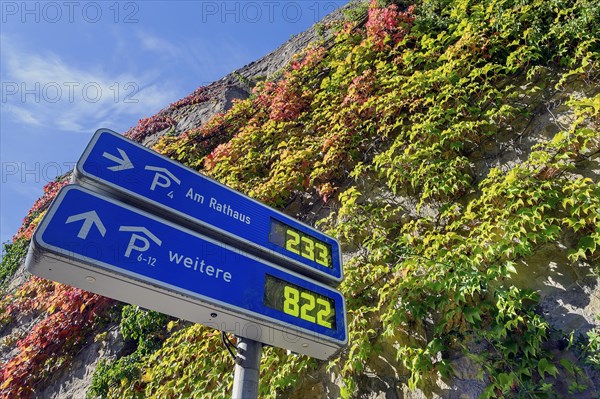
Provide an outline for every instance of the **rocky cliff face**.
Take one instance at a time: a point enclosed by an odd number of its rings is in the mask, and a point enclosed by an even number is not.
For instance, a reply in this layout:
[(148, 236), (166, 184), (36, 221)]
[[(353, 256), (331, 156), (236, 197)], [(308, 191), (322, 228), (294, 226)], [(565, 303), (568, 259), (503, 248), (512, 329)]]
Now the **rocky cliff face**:
[(243, 100), (250, 96), (253, 88), (258, 82), (275, 78), (292, 59), (296, 55), (317, 41), (326, 42), (331, 39), (331, 30), (325, 27), (330, 26), (343, 18), (344, 13), (351, 9), (355, 9), (358, 2), (354, 2), (328, 15), (316, 25), (290, 39), (274, 51), (255, 61), (235, 71), (202, 89), (206, 94), (207, 101), (185, 106), (177, 109), (165, 109), (157, 115), (164, 115), (174, 120), (174, 125), (144, 137), (143, 144), (150, 146), (155, 144), (158, 138), (167, 133), (179, 134), (198, 128), (207, 122), (213, 117), (230, 109), (234, 100)]
[[(600, 285), (599, 272), (600, 164), (600, 71), (598, 67), (600, 8), (584, 1), (564, 0), (557, 6), (534, 1), (535, 6), (505, 2), (427, 1), (413, 7), (406, 3), (391, 5), (351, 3), (356, 17), (321, 38), (316, 28), (297, 36), (271, 54), (190, 95), (126, 132), (129, 136), (254, 197), (337, 236), (343, 245), (346, 277), (340, 288), (347, 299), (350, 346), (329, 363), (312, 361), (271, 348), (264, 350), (261, 394), (265, 397), (318, 398), (429, 398), (534, 397), (597, 398), (600, 391)], [(3, 367), (2, 397), (14, 397), (16, 377), (22, 379), (23, 397), (82, 398), (88, 393), (115, 398), (228, 397), (232, 364), (213, 331), (134, 308), (86, 297), (82, 303), (81, 293), (31, 279), (20, 269), (12, 278), (2, 301), (0, 361)], [(54, 333), (51, 318), (66, 317), (55, 339), (70, 349), (48, 352), (31, 338), (42, 327)], [(35, 207), (17, 240), (24, 243), (59, 183)], [(339, 11), (322, 23), (328, 27), (344, 17)], [(83, 322), (84, 329), (70, 328), (69, 317)], [(36, 370), (40, 378), (25, 378), (26, 370)], [(67, 313), (70, 303), (77, 303), (78, 312)], [(15, 359), (26, 359), (32, 366), (21, 366)], [(46, 299), (49, 305), (35, 303), (35, 297)], [(304, 50), (320, 39), (322, 45)], [(28, 350), (38, 357), (23, 356)]]

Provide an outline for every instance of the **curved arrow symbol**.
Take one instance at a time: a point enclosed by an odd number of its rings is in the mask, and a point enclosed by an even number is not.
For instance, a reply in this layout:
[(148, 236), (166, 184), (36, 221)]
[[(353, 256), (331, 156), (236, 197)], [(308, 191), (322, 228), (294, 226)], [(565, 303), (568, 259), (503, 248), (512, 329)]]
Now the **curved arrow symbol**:
[(112, 166), (108, 167), (109, 170), (114, 171), (119, 171), (134, 168), (132, 163), (126, 153), (122, 149), (116, 148), (122, 158), (120, 158), (105, 151), (102, 156), (108, 159), (117, 163), (117, 165)]
[(82, 220), (84, 220), (84, 222), (77, 236), (77, 237), (82, 239), (86, 239), (91, 227), (95, 224), (100, 233), (103, 238), (106, 233), (106, 229), (104, 225), (101, 221), (98, 215), (95, 211), (89, 211), (84, 213), (79, 214), (68, 217), (65, 223), (70, 223)]
[(147, 228), (139, 226), (120, 226), (118, 231), (134, 232), (138, 232), (143, 233), (153, 240), (157, 245), (161, 246), (162, 242), (159, 238), (149, 231)]

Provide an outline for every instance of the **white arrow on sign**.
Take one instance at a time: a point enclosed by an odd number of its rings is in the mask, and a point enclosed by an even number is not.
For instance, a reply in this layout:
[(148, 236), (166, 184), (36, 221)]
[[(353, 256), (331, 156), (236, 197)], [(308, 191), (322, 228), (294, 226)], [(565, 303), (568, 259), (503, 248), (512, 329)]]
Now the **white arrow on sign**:
[(117, 163), (118, 164), (107, 168), (112, 171), (119, 171), (134, 168), (133, 164), (123, 149), (117, 148), (121, 158), (118, 157), (107, 152), (103, 152), (103, 157), (108, 159)]
[(104, 225), (101, 221), (98, 215), (94, 210), (86, 212), (68, 217), (65, 223), (70, 223), (82, 220), (84, 220), (84, 222), (77, 236), (77, 237), (82, 239), (86, 239), (91, 227), (95, 224), (100, 233), (103, 238), (106, 233), (106, 229)]

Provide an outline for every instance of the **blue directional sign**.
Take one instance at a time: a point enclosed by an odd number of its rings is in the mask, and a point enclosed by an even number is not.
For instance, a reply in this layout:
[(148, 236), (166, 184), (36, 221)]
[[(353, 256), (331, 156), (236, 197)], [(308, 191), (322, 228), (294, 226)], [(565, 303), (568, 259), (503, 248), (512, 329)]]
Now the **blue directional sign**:
[(342, 278), (342, 264), (339, 243), (334, 239), (290, 217), (221, 184), (199, 173), (107, 129), (100, 129), (95, 134), (78, 163), (74, 175), (74, 182), (95, 190), (103, 190), (123, 201), (128, 202), (215, 238), (246, 249), (287, 267), (329, 284), (338, 284)]
[(196, 322), (254, 340), (321, 359), (328, 359), (347, 342), (344, 297), (335, 289), (185, 228), (76, 185), (70, 185), (60, 191), (33, 236), (32, 247), (26, 262), (28, 270), (34, 274), (116, 299)]

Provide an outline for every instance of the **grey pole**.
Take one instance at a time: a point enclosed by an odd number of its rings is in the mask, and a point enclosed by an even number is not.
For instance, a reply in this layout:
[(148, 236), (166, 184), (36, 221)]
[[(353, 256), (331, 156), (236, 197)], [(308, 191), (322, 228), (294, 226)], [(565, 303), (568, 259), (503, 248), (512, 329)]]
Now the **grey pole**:
[(262, 343), (249, 339), (238, 337), (236, 364), (234, 371), (234, 378), (232, 399), (255, 399), (258, 397), (261, 351), (262, 351)]

